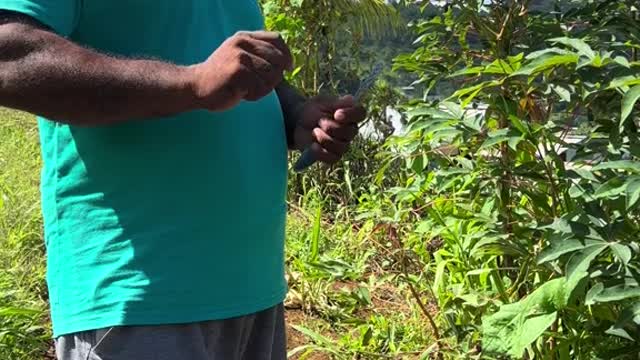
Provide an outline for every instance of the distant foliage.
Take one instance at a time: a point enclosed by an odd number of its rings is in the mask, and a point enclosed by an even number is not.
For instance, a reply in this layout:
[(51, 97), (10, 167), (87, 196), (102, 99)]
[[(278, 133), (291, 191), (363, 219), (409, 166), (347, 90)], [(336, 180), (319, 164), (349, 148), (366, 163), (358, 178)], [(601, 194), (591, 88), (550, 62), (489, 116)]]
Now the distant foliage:
[[(420, 48), (397, 59), (395, 68), (415, 74), (426, 87), (424, 98), (407, 103), (408, 132), (387, 142), (388, 164), (405, 163), (405, 180), (389, 193), (393, 200), (390, 216), (405, 231), (425, 258), (426, 270), (422, 275), (438, 302), (443, 352), (453, 359), (467, 358), (560, 359), (637, 359), (640, 352), (640, 142), (638, 134), (640, 87), (640, 23), (636, 1), (560, 1), (544, 11), (534, 11), (531, 1), (453, 1), (443, 2), (440, 16), (426, 16), (415, 24)], [(441, 84), (456, 86), (444, 99), (429, 97)], [(428, 244), (433, 251), (426, 253), (417, 245)]]
[[(411, 19), (408, 28), (396, 30), (399, 35), (411, 31), (413, 43), (395, 60), (393, 70), (366, 101), (378, 130), (385, 132), (385, 108), (400, 104), (407, 125), (401, 134), (384, 133), (383, 143), (359, 138), (343, 164), (330, 168), (316, 168), (306, 175), (292, 177), (292, 201), (323, 206), (325, 217), (349, 221), (354, 228), (372, 228), (376, 237), (388, 241), (387, 264), (386, 271), (403, 279), (413, 294), (412, 302), (424, 312), (426, 331), (436, 338), (436, 344), (425, 344), (421, 358), (474, 359), (637, 359), (640, 352), (640, 127), (640, 14), (636, 0), (493, 0), (452, 0), (422, 2), (402, 1), (392, 12)], [(360, 60), (368, 45), (363, 33), (392, 27), (375, 12), (352, 12), (350, 6), (371, 6), (375, 1), (264, 1), (268, 27), (283, 32), (295, 51), (299, 67), (289, 78), (309, 94), (327, 90), (338, 94), (351, 90), (376, 59), (374, 51), (369, 62)], [(365, 26), (359, 15), (383, 26)], [(401, 90), (392, 84), (399, 79), (408, 81)]]

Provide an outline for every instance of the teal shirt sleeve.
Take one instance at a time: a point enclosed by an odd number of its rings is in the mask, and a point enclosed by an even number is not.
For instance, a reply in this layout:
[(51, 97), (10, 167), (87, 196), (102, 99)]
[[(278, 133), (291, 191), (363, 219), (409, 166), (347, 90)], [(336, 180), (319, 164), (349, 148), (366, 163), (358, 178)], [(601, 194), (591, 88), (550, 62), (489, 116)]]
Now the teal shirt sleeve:
[(19, 12), (34, 18), (51, 28), (59, 34), (66, 37), (70, 35), (74, 30), (79, 12), (80, 0), (0, 0), (0, 10), (9, 10)]

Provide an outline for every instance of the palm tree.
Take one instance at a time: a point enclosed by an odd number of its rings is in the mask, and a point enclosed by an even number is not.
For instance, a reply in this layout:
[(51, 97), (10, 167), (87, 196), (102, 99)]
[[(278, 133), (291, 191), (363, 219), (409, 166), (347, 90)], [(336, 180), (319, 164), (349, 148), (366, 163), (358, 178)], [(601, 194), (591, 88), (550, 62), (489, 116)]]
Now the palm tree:
[(338, 53), (344, 54), (344, 49), (337, 49), (335, 44), (351, 44), (351, 51), (357, 53), (362, 42), (366, 38), (377, 39), (397, 34), (398, 30), (402, 29), (401, 17), (394, 7), (384, 0), (261, 0), (263, 6), (277, 9), (278, 16), (287, 16), (293, 19), (300, 20), (302, 26), (290, 41), (292, 46), (298, 50), (297, 63), (303, 65), (297, 78), (300, 87), (314, 93), (323, 88), (327, 88), (335, 90), (336, 84), (334, 73), (335, 60)]

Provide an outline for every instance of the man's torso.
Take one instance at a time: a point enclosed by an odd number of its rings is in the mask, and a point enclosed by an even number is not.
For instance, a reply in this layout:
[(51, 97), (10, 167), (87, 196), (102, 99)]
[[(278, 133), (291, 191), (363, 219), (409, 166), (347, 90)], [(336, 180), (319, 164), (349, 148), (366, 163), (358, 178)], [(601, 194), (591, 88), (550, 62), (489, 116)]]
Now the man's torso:
[[(121, 125), (90, 128), (74, 127), (39, 118), (44, 164), (42, 179), (43, 209), (48, 260), (48, 278), (55, 335), (111, 326), (131, 324), (146, 325), (219, 319), (252, 313), (274, 305), (284, 298), (283, 254), (286, 184), (286, 145), (282, 115), (276, 95), (272, 94), (257, 102), (245, 102), (225, 113), (192, 112), (165, 119), (136, 119)], [(186, 65), (203, 61), (228, 37), (240, 30), (262, 29), (262, 18), (256, 0), (42, 0), (0, 0), (0, 5), (36, 12), (42, 18), (63, 8), (75, 7), (69, 27), (69, 38), (82, 45), (118, 56), (152, 58)]]

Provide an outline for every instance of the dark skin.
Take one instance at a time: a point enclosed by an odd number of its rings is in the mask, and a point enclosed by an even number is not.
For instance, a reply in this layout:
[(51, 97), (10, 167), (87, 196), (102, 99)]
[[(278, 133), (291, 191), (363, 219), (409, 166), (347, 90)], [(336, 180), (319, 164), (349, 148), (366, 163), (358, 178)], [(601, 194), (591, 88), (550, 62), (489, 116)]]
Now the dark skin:
[(218, 47), (205, 62), (188, 66), (180, 66), (160, 61), (114, 57), (82, 47), (60, 36), (32, 18), (11, 12), (0, 12), (0, 105), (25, 111), (76, 126), (106, 126), (142, 118), (165, 117), (189, 111), (205, 109), (214, 112), (225, 111), (244, 101), (257, 101), (275, 90), (282, 106), (290, 149), (299, 151), (311, 145), (317, 160), (332, 164), (340, 159), (357, 133), (357, 124), (366, 117), (365, 109), (354, 102), (352, 97), (338, 98), (322, 97), (304, 98), (284, 80), (284, 72), (292, 68), (292, 56), (286, 44), (277, 33), (261, 31), (237, 33)]

